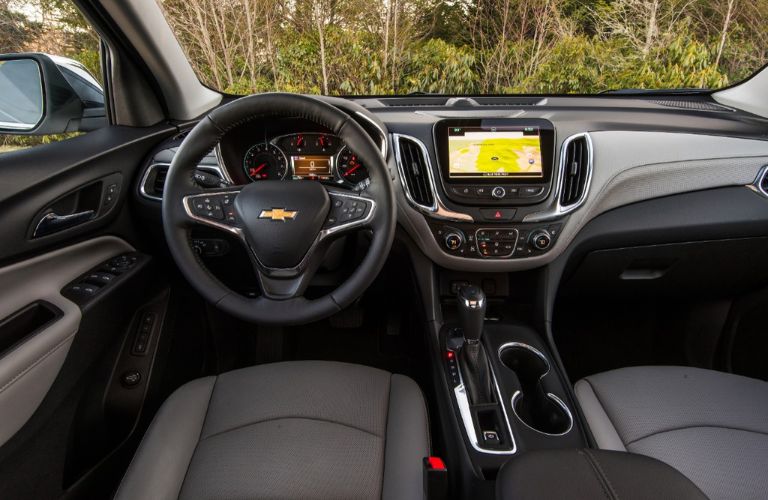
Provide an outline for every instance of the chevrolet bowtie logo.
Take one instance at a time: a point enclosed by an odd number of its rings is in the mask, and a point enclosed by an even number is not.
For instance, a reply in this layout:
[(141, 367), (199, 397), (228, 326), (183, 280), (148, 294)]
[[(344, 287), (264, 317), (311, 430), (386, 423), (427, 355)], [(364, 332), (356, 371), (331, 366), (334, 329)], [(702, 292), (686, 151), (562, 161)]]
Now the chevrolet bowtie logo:
[(299, 211), (286, 210), (282, 208), (274, 208), (270, 210), (262, 210), (259, 216), (260, 219), (270, 219), (274, 221), (281, 221), (285, 222), (287, 218), (288, 219), (294, 219)]

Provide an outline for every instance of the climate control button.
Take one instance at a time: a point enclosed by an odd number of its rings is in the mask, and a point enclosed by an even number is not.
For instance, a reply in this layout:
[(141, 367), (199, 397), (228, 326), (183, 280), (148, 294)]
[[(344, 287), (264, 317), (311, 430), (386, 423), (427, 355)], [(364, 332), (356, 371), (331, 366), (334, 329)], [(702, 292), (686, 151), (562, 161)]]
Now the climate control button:
[(444, 244), (447, 249), (451, 251), (455, 251), (460, 249), (464, 242), (464, 238), (462, 234), (456, 231), (451, 231), (446, 234), (444, 240)]
[(545, 230), (537, 230), (532, 233), (530, 237), (530, 241), (532, 246), (538, 250), (545, 250), (549, 248), (552, 242), (551, 234)]

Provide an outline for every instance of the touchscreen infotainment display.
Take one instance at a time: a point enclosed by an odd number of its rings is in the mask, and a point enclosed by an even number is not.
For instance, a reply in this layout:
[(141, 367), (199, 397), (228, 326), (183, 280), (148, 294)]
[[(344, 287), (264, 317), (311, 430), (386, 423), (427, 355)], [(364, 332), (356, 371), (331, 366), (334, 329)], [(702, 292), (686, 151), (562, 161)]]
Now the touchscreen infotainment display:
[(540, 178), (544, 176), (540, 128), (535, 126), (515, 127), (449, 126), (447, 130), (448, 148), (448, 177), (453, 180), (464, 179), (499, 178), (511, 180)]

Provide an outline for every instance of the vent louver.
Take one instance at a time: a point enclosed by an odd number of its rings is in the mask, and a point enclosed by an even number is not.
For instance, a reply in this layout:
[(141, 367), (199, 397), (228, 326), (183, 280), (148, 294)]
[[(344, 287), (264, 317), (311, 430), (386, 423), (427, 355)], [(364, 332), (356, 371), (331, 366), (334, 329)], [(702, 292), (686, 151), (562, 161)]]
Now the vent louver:
[(582, 135), (572, 139), (566, 145), (563, 152), (563, 171), (562, 186), (560, 194), (560, 204), (562, 208), (574, 207), (582, 201), (586, 193), (589, 177), (591, 173), (589, 143), (588, 137)]
[(152, 183), (152, 194), (162, 198), (166, 177), (168, 172), (168, 166), (158, 166), (155, 170), (155, 174), (154, 179)]
[(428, 169), (429, 168), (425, 153), (417, 143), (410, 139), (400, 136), (398, 136), (397, 141), (399, 160), (400, 172), (406, 191), (412, 202), (428, 209), (432, 209), (435, 203), (434, 196), (431, 186)]

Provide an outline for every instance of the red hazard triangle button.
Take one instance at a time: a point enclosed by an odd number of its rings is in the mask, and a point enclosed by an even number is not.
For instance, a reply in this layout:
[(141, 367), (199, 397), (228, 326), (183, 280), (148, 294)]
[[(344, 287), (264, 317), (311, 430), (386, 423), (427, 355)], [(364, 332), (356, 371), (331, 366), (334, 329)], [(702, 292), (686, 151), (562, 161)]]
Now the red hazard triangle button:
[(480, 209), (482, 217), (486, 220), (494, 220), (499, 221), (501, 220), (508, 221), (513, 219), (516, 213), (516, 209), (498, 209), (495, 208), (491, 209)]

